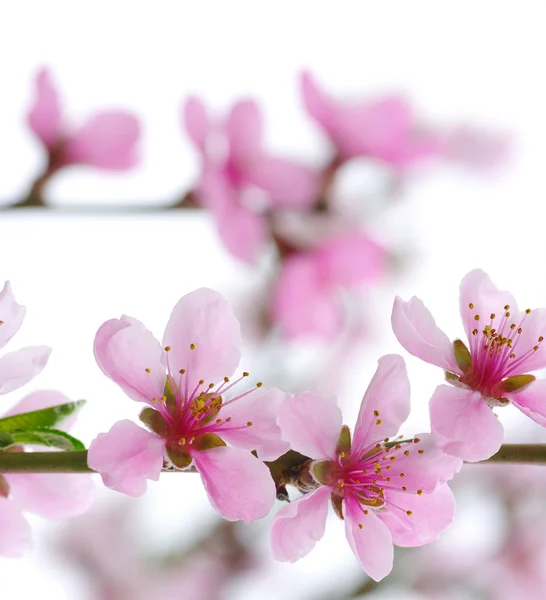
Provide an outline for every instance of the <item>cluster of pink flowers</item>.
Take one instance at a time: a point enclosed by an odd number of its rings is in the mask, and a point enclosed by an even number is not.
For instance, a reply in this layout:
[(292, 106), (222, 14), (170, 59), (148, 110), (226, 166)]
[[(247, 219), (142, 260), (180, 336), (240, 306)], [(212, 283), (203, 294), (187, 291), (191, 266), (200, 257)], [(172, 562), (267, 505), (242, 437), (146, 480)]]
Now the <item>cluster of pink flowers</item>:
[[(139, 414), (144, 428), (127, 419), (118, 422), (106, 433), (99, 434), (88, 447), (88, 466), (100, 473), (105, 486), (134, 497), (145, 493), (148, 479), (157, 481), (164, 470), (199, 473), (211, 503), (226, 520), (251, 522), (269, 514), (286, 483), (294, 485), (303, 495), (276, 512), (271, 531), (271, 553), (276, 560), (293, 562), (308, 554), (323, 535), (329, 503), (344, 524), (348, 543), (367, 574), (378, 582), (392, 570), (393, 546), (420, 546), (435, 540), (453, 522), (455, 501), (447, 483), (460, 469), (463, 462), (485, 460), (499, 449), (503, 436), (502, 428), (492, 409), (512, 403), (541, 425), (546, 424), (546, 411), (541, 401), (543, 382), (526, 372), (546, 366), (542, 343), (546, 317), (544, 309), (519, 311), (512, 295), (496, 289), (484, 271), (474, 270), (463, 278), (460, 295), (462, 319), (469, 339), (469, 349), (460, 339), (450, 342), (419, 299), (395, 299), (392, 317), (393, 329), (401, 344), (411, 353), (444, 369), (449, 386), (440, 385), (430, 400), (431, 432), (407, 436), (398, 433), (410, 412), (410, 385), (403, 357), (393, 354), (383, 356), (362, 400), (354, 430), (347, 428), (335, 399), (314, 390), (291, 395), (258, 382), (244, 387), (250, 375), (246, 371), (234, 376), (241, 358), (242, 344), (240, 326), (228, 302), (218, 293), (205, 287), (182, 297), (173, 309), (161, 342), (137, 319), (127, 316), (105, 322), (96, 333), (94, 351), (99, 368), (132, 399), (146, 405)], [(11, 475), (0, 478), (0, 517), (4, 534), (0, 548), (4, 556), (20, 552), (28, 541), (28, 529), (19, 513), (20, 508), (51, 516), (71, 516), (89, 507), (88, 478), (74, 479), (74, 490), (64, 485), (60, 497), (52, 475)], [(0, 322), (10, 338), (24, 315), (6, 286), (2, 295)], [(66, 399), (53, 392), (29, 395), (12, 413), (63, 403)], [(274, 465), (291, 452), (299, 453), (298, 474), (274, 476)], [(23, 451), (22, 447), (11, 446), (7, 451)]]

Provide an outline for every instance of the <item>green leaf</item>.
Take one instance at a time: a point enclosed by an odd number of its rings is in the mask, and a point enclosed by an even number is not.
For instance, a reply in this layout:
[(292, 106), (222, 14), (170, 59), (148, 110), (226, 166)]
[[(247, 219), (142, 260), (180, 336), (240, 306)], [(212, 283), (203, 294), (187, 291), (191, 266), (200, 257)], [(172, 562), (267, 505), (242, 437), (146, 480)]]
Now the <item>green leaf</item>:
[(85, 400), (78, 401), (50, 407), (40, 410), (14, 415), (0, 419), (0, 431), (9, 432), (16, 430), (28, 430), (30, 429), (55, 427), (62, 423), (66, 418), (76, 412), (85, 404)]
[(60, 430), (45, 427), (39, 428), (12, 431), (10, 434), (14, 443), (40, 445), (69, 451), (76, 450), (85, 450), (85, 446), (82, 442), (65, 432)]
[(6, 432), (0, 431), (0, 449), (9, 447), (15, 443), (12, 436), (8, 433)]

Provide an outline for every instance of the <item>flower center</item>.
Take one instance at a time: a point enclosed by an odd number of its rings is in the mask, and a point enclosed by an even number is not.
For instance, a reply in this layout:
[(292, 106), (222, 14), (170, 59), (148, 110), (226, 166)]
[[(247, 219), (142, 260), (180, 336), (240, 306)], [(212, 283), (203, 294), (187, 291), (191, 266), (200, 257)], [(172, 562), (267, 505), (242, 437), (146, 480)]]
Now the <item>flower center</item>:
[[(525, 363), (539, 348), (545, 337), (541, 335), (536, 338), (529, 336), (524, 324), (532, 309), (525, 309), (523, 317), (514, 318), (510, 311), (510, 305), (505, 305), (499, 317), (496, 313), (489, 314), (489, 323), (473, 329), (469, 341), (470, 351), (459, 339), (454, 343), (456, 361), (463, 372), (461, 376), (446, 372), (447, 381), (455, 385), (460, 385), (479, 392), (494, 406), (505, 405), (509, 400), (503, 397), (507, 390), (503, 384), (503, 380), (512, 379), (525, 372)], [(474, 311), (474, 303), (469, 303), (468, 310), (472, 312), (476, 325), (485, 320), (480, 314)]]

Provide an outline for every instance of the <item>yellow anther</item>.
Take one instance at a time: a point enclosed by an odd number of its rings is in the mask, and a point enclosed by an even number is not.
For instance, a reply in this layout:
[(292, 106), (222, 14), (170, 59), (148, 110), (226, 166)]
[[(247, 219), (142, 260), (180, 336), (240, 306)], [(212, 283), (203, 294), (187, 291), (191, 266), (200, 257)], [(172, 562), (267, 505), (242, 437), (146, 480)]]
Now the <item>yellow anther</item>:
[(224, 377), (224, 382), (227, 383), (230, 381), (229, 377)]
[(515, 329), (516, 325), (514, 323), (510, 325), (510, 329), (512, 330)]
[(526, 315), (527, 314), (530, 314), (531, 313), (531, 309), (529, 308), (525, 310)]
[(232, 418), (231, 417), (227, 417), (229, 418), (226, 418), (226, 422), (231, 422)]
[(222, 423), (222, 419), (218, 419), (214, 422), (217, 424), (221, 424)]
[(186, 438), (184, 437), (182, 437), (179, 442), (180, 445), (185, 445), (186, 443)]
[(522, 333), (522, 328), (520, 328), (522, 327), (518, 328), (517, 333), (520, 334)]
[(340, 457), (343, 458), (345, 457), (345, 452), (342, 451), (340, 454)]
[(478, 333), (478, 329), (474, 329), (472, 332), (473, 335), (477, 335)]
[(413, 514), (411, 510), (407, 510), (406, 513), (408, 516), (412, 516), (412, 514)]
[(419, 443), (421, 441), (420, 438), (416, 438), (418, 437), (414, 438), (413, 442), (415, 443)]
[(540, 348), (539, 347), (537, 344), (536, 346), (534, 346), (533, 350), (536, 351)]
[(496, 314), (492, 313), (491, 312), (490, 317), (492, 320), (495, 319), (495, 315)]
[(193, 350), (195, 350), (196, 346), (194, 343), (191, 343), (190, 345), (190, 349)]
[(362, 530), (363, 529), (363, 525), (362, 524), (358, 524), (358, 527)]
[(396, 456), (391, 456), (390, 459), (392, 461), (396, 460)]
[(424, 455), (424, 451), (425, 450), (422, 449), (418, 450), (418, 454), (422, 455), (423, 453)]
[(187, 371), (184, 369), (180, 369), (179, 372), (181, 374), (183, 374)]
[(402, 486), (402, 491), (407, 491), (407, 487), (406, 486)]
[(509, 306), (508, 304), (504, 306), (504, 309), (505, 311), (510, 309), (510, 304)]
[(151, 374), (151, 369), (149, 368), (145, 368), (145, 372), (149, 374), (150, 372)]
[(199, 385), (203, 385), (204, 384), (204, 380), (202, 379), (200, 380), (199, 381)]
[(477, 315), (475, 315), (474, 319), (477, 321), (481, 320), (480, 319), (480, 317), (478, 313)]
[(509, 356), (509, 358), (513, 359), (513, 357), (514, 359), (516, 355), (513, 353), (512, 352)]
[(263, 382), (257, 382), (256, 385), (257, 388), (261, 388), (263, 386)]
[(419, 490), (421, 489), (417, 490), (417, 494), (420, 495), (424, 494), (423, 493), (423, 490)]
[(391, 481), (391, 479), (392, 478), (388, 477), (386, 479), (387, 482)]
[(163, 349), (167, 352), (171, 351), (171, 347), (169, 346), (167, 346)]
[(342, 480), (338, 482), (338, 486), (341, 488), (345, 487), (344, 486), (344, 480), (343, 482)]
[(405, 477), (405, 473), (401, 472), (400, 475), (400, 477)]
[(410, 453), (409, 450), (405, 450), (407, 451), (404, 451), (404, 455), (407, 456), (409, 456)]
[(243, 372), (242, 376), (244, 377), (248, 377), (249, 375), (249, 373), (247, 372)]
[(510, 312), (506, 312), (505, 315), (506, 318), (509, 318), (510, 316)]
[(157, 397), (153, 397), (152, 400), (154, 402), (158, 402), (158, 398)]
[(368, 514), (368, 510), (366, 509), (364, 509), (363, 512), (366, 516)]
[(247, 427), (248, 425), (249, 427), (253, 425), (254, 424), (250, 421), (248, 421), (247, 423)]
[(208, 387), (210, 389), (212, 389), (213, 388), (215, 384), (214, 383), (210, 383)]
[(392, 468), (389, 464), (387, 467), (386, 465), (386, 470), (390, 470)]
[(540, 336), (538, 339), (538, 342), (542, 342), (544, 338), (542, 337), (544, 336)]
[(380, 425), (382, 424), (382, 420), (381, 419), (377, 419), (376, 421), (376, 425)]
[(377, 410), (374, 410), (373, 413), (375, 417), (378, 417), (380, 414), (381, 413)]

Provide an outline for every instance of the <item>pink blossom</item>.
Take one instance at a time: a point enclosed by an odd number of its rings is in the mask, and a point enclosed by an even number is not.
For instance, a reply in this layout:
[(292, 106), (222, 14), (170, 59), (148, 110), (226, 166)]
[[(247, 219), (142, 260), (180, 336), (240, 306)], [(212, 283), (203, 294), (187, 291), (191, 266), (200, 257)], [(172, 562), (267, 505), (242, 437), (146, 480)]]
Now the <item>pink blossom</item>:
[[(30, 528), (22, 512), (31, 512), (47, 518), (60, 519), (76, 517), (86, 512), (94, 501), (94, 487), (90, 475), (68, 474), (11, 473), (0, 475), (0, 552), (0, 556), (19, 556), (29, 549), (31, 545)], [(6, 417), (71, 402), (65, 395), (53, 390), (44, 390), (29, 394), (10, 410)], [(15, 452), (24, 451), (22, 446), (12, 446), (6, 451)], [(70, 423), (64, 422), (61, 428), (66, 430)], [(45, 450), (40, 446), (40, 451)]]
[(426, 132), (418, 123), (407, 100), (400, 96), (388, 96), (374, 101), (341, 101), (334, 98), (319, 87), (310, 73), (305, 70), (301, 76), (301, 91), (305, 108), (311, 117), (315, 120), (328, 136), (343, 160), (359, 157), (370, 157), (399, 168), (405, 167), (430, 157), (439, 155), (441, 147), (437, 136)]
[[(51, 351), (50, 347), (42, 346), (30, 346), (0, 356), (0, 395), (16, 390), (30, 381), (41, 372), (46, 365)], [(15, 299), (9, 282), (5, 282), (4, 286), (0, 293), (0, 350), (8, 343), (17, 332), (22, 324), (26, 313), (26, 308), (18, 304)]]
[[(120, 421), (106, 434), (98, 435), (89, 448), (89, 466), (101, 473), (106, 486), (131, 495), (140, 495), (146, 490), (146, 479), (157, 479), (163, 466), (183, 470), (194, 467), (200, 474), (211, 503), (226, 519), (251, 521), (266, 515), (274, 503), (276, 492), (269, 470), (261, 460), (274, 460), (288, 449), (288, 444), (281, 439), (275, 416), (286, 395), (276, 389), (264, 389), (260, 382), (252, 389), (226, 400), (225, 394), (248, 376), (247, 372), (231, 383), (230, 378), (239, 363), (242, 343), (239, 324), (226, 300), (216, 292), (203, 288), (182, 297), (173, 309), (161, 344), (141, 322), (126, 316), (108, 321), (101, 326), (95, 337), (95, 356), (100, 368), (133, 399), (150, 405), (139, 416), (152, 432), (146, 431), (130, 421)], [(252, 449), (257, 452), (259, 459), (252, 454)]]
[(286, 401), (280, 409), (278, 421), (284, 437), (289, 440), (293, 449), (314, 459), (310, 466), (311, 484), (315, 489), (280, 510), (274, 520), (271, 536), (271, 552), (277, 560), (293, 562), (306, 555), (324, 534), (329, 497), (338, 516), (344, 520), (347, 538), (354, 553), (369, 576), (378, 582), (391, 571), (393, 559), (393, 543), (402, 546), (418, 546), (434, 541), (451, 522), (454, 512), (454, 502), (451, 492), (445, 483), (460, 468), (462, 461), (444, 454), (433, 444), (430, 433), (409, 439), (392, 438), (410, 413), (409, 384), (403, 359), (395, 354), (380, 358), (378, 368), (364, 396), (352, 439), (348, 428), (342, 425), (341, 411), (332, 400), (317, 393), (300, 394)]
[(199, 151), (202, 159), (202, 175), (197, 190), (200, 201), (212, 214), (223, 242), (232, 254), (243, 261), (252, 262), (257, 256), (268, 237), (265, 211), (272, 208), (304, 208), (316, 201), (319, 187), (319, 175), (312, 169), (296, 162), (271, 155), (263, 149), (262, 115), (256, 102), (249, 100), (242, 100), (234, 104), (225, 120), (221, 122), (212, 122), (204, 105), (199, 99), (192, 97), (185, 103), (183, 116), (186, 130)]
[(333, 338), (343, 327), (343, 310), (340, 300), (340, 290), (357, 288), (362, 285), (375, 283), (385, 271), (388, 257), (386, 250), (362, 232), (349, 231), (327, 239), (313, 250), (290, 255), (284, 261), (274, 291), (272, 303), (272, 316), (274, 321), (279, 324), (285, 336), (290, 339), (306, 337)]
[(95, 114), (78, 127), (74, 128), (68, 122), (63, 112), (60, 98), (48, 68), (42, 68), (37, 74), (35, 82), (35, 98), (28, 115), (28, 125), (45, 146), (49, 155), (49, 170), (53, 172), (68, 165), (83, 164), (106, 170), (121, 171), (133, 168), (138, 163), (137, 145), (140, 135), (140, 124), (135, 116), (125, 111), (107, 111)]
[(464, 328), (469, 342), (469, 348), (459, 339), (451, 343), (445, 333), (438, 328), (430, 312), (417, 297), (405, 302), (398, 297), (394, 301), (392, 324), (395, 335), (408, 352), (445, 370), (448, 385), (439, 385), (430, 401), (430, 414), (433, 433), (437, 442), (445, 452), (468, 461), (485, 460), (499, 450), (503, 439), (503, 428), (492, 409), (511, 403), (540, 425), (546, 425), (546, 405), (543, 400), (546, 389), (546, 381), (537, 381), (528, 372), (546, 367), (546, 347), (542, 345), (546, 329), (546, 309), (520, 311), (512, 295), (495, 287), (486, 273), (479, 269), (469, 272), (463, 279), (460, 288), (460, 310)]

